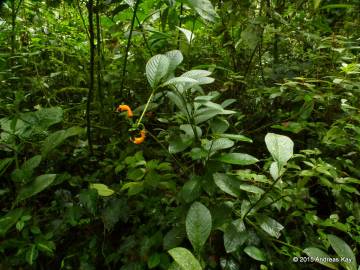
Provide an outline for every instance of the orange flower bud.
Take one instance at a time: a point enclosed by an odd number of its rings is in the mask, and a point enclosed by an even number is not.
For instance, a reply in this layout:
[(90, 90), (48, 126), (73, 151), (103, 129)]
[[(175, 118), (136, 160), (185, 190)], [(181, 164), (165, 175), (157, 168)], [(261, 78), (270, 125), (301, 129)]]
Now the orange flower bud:
[(133, 113), (131, 109), (128, 105), (119, 105), (117, 109), (117, 111), (127, 111), (127, 115), (129, 119), (130, 118), (133, 117)]
[(146, 132), (145, 130), (141, 130), (140, 133), (140, 137), (136, 137), (130, 140), (135, 144), (141, 144), (143, 141), (144, 143), (144, 141), (146, 137)]

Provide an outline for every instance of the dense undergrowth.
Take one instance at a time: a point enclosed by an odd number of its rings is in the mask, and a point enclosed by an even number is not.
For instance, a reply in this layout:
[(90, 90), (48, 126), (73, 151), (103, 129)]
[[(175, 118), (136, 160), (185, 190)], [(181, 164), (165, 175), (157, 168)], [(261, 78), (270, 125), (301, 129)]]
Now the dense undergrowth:
[(234, 0), (214, 1), (202, 0), (122, 1), (102, 0), (46, 1), (10, 0), (1, 4), (0, 13), (0, 269), (175, 269), (190, 270), (213, 269), (360, 269), (360, 123), (359, 4), (358, 0), (338, 1)]

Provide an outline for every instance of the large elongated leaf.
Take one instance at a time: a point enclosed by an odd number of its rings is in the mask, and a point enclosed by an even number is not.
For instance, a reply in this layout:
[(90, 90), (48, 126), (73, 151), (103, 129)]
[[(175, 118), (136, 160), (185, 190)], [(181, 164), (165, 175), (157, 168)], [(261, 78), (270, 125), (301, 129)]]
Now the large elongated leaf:
[(0, 235), (2, 238), (13, 225), (14, 227), (14, 225), (22, 215), (23, 211), (23, 209), (22, 208), (18, 208), (16, 209), (10, 210), (7, 214), (1, 217), (0, 218)]
[(208, 0), (187, 0), (188, 4), (194, 9), (195, 9), (198, 14), (204, 19), (213, 22), (215, 22), (218, 17), (219, 17), (210, 1)]
[(244, 250), (244, 252), (252, 258), (259, 261), (266, 261), (266, 258), (264, 253), (258, 248), (254, 246), (247, 246)]
[(195, 37), (194, 33), (187, 29), (176, 26), (181, 32), (185, 35), (186, 39), (188, 41), (189, 45)]
[(347, 243), (338, 237), (334, 235), (328, 235), (328, 239), (330, 243), (332, 248), (334, 249), (336, 253), (340, 258), (340, 259), (344, 258), (349, 260), (347, 261), (342, 261), (341, 263), (344, 267), (345, 269), (350, 270), (356, 270), (357, 267), (356, 258), (353, 252)]
[(155, 88), (161, 80), (167, 73), (169, 69), (170, 63), (170, 61), (168, 57), (164, 55), (159, 54), (154, 56), (147, 62), (146, 67), (146, 75), (150, 85), (153, 88)]
[(250, 165), (255, 163), (258, 162), (258, 159), (250, 155), (242, 153), (227, 153), (229, 154), (224, 154), (220, 156), (217, 160), (218, 160), (225, 163), (240, 165)]
[(286, 163), (293, 155), (293, 151), (294, 143), (289, 137), (272, 133), (268, 133), (265, 137), (265, 142), (268, 150), (274, 159), (276, 161), (279, 163), (280, 167), (286, 164)]
[(185, 248), (179, 247), (172, 249), (168, 251), (169, 253), (182, 270), (202, 270), (200, 263), (197, 260), (191, 252)]
[(329, 262), (325, 261), (327, 260), (316, 260), (316, 258), (329, 258), (330, 256), (322, 250), (315, 247), (310, 247), (305, 249), (302, 251), (310, 257), (315, 258), (315, 262), (319, 263), (331, 269), (337, 270), (338, 268), (335, 263)]
[(168, 57), (169, 61), (169, 71), (174, 71), (178, 65), (182, 63), (183, 59), (183, 55), (182, 55), (181, 51), (177, 50), (174, 50), (167, 52), (164, 54)]
[(236, 251), (239, 246), (243, 245), (248, 238), (248, 233), (247, 233), (245, 225), (241, 218), (232, 222), (226, 227), (223, 238), (224, 242), (224, 246), (227, 253), (230, 253)]
[(45, 189), (52, 184), (56, 177), (56, 174), (45, 174), (40, 176), (39, 176), (31, 183), (27, 185), (20, 190), (18, 195), (16, 199), (17, 202), (24, 200), (33, 196), (37, 194)]
[(90, 184), (90, 189), (94, 189), (97, 190), (98, 194), (101, 196), (112, 196), (110, 195), (114, 194), (114, 190), (110, 189), (107, 185), (99, 183), (94, 183)]
[(210, 212), (203, 204), (198, 202), (194, 202), (190, 208), (187, 215), (186, 220), (186, 229), (187, 235), (195, 251), (199, 252), (205, 243), (210, 234), (212, 225), (212, 220)]
[(42, 156), (44, 157), (47, 155), (54, 149), (63, 143), (67, 138), (79, 135), (83, 133), (84, 129), (80, 127), (75, 126), (65, 130), (56, 131), (49, 136), (47, 138), (44, 142), (42, 148)]
[(281, 230), (285, 229), (284, 228), (282, 225), (275, 220), (267, 216), (263, 215), (258, 215), (257, 218), (258, 223), (259, 223), (261, 228), (271, 236), (278, 238), (281, 236)]
[(236, 180), (236, 178), (227, 175), (222, 173), (214, 173), (213, 176), (215, 183), (222, 191), (235, 197), (238, 197), (240, 194), (239, 181)]

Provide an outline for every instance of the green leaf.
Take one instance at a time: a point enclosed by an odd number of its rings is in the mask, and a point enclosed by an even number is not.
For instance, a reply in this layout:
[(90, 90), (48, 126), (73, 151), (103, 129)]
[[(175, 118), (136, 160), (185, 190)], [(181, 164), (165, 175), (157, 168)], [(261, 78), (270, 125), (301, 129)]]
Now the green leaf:
[(234, 145), (234, 142), (232, 140), (225, 138), (220, 138), (208, 142), (204, 145), (204, 149), (210, 152), (211, 153), (213, 153), (217, 151), (225, 149), (230, 148)]
[(281, 167), (286, 164), (289, 159), (293, 156), (293, 152), (294, 144), (292, 140), (289, 137), (272, 133), (268, 133), (265, 137), (265, 142), (268, 150), (272, 156), (274, 160), (278, 162), (280, 166)]
[(45, 189), (52, 184), (56, 177), (56, 174), (46, 174), (39, 176), (31, 183), (30, 183), (24, 187), (20, 190), (16, 199), (17, 202), (27, 199), (37, 194)]
[(258, 261), (266, 261), (266, 258), (264, 253), (258, 248), (254, 246), (247, 246), (244, 250), (245, 253), (252, 258)]
[(207, 240), (210, 234), (212, 225), (212, 220), (210, 212), (202, 203), (198, 202), (194, 202), (190, 208), (187, 215), (186, 220), (186, 229), (187, 235), (195, 251), (198, 253), (201, 249)]
[(167, 74), (170, 65), (170, 61), (168, 57), (164, 55), (159, 54), (154, 56), (147, 62), (146, 67), (146, 75), (150, 85), (152, 88), (156, 88), (159, 83), (163, 77)]
[(36, 245), (32, 244), (28, 250), (27, 251), (25, 257), (26, 261), (31, 265), (33, 265), (33, 264), (37, 258), (38, 254), (38, 251)]
[[(198, 82), (198, 84), (209, 84), (213, 82), (214, 80), (213, 78), (207, 77), (211, 75), (211, 72), (206, 70), (191, 70), (189, 71), (184, 73), (180, 76), (183, 77), (192, 78)], [(194, 99), (198, 102), (200, 97), (198, 97)], [(222, 108), (220, 104), (220, 108)]]
[(75, 136), (80, 135), (84, 132), (84, 129), (80, 127), (75, 126), (65, 130), (56, 131), (49, 136), (47, 137), (42, 146), (42, 156), (44, 157), (48, 155), (51, 151), (63, 143), (67, 138)]
[(121, 189), (122, 190), (128, 190), (128, 195), (131, 196), (135, 195), (142, 192), (144, 188), (144, 186), (143, 182), (131, 182), (124, 184)]
[(4, 158), (6, 159), (2, 159), (0, 162), (0, 176), (4, 173), (11, 164), (12, 163), (14, 159), (12, 158)]
[(275, 220), (267, 216), (263, 215), (259, 215), (255, 218), (257, 218), (258, 223), (262, 229), (266, 232), (271, 236), (277, 238), (279, 238), (281, 235), (280, 231), (284, 229), (284, 227), (279, 223)]
[(215, 134), (218, 136), (224, 138), (228, 138), (233, 140), (240, 141), (248, 142), (252, 143), (253, 141), (249, 138), (243, 135), (237, 134)]
[(235, 177), (229, 176), (225, 174), (221, 173), (214, 173), (213, 176), (215, 183), (222, 191), (232, 196), (237, 197), (240, 195), (239, 182)]
[(204, 19), (211, 22), (215, 22), (219, 17), (210, 1), (208, 0), (187, 0), (187, 3)]
[(163, 83), (161, 86), (174, 85), (182, 84), (186, 84), (190, 86), (192, 86), (198, 84), (198, 81), (194, 79), (186, 77), (175, 77), (173, 78), (172, 78)]
[(110, 189), (107, 185), (99, 183), (93, 183), (89, 185), (90, 190), (91, 189), (93, 189), (97, 190), (97, 191), (100, 196), (112, 196), (110, 195), (114, 194), (114, 190)]
[(238, 165), (249, 165), (254, 164), (259, 161), (258, 160), (258, 159), (250, 155), (242, 153), (227, 153), (229, 154), (224, 154), (216, 159), (220, 161), (226, 163)]
[(3, 237), (4, 237), (7, 232), (11, 227), (15, 225), (15, 224), (23, 214), (23, 210), (22, 208), (18, 208), (16, 209), (10, 210), (7, 214), (1, 217), (0, 218), (0, 236)]
[(23, 163), (20, 169), (15, 169), (11, 175), (12, 180), (16, 182), (21, 182), (26, 183), (30, 180), (33, 173), (33, 170), (39, 166), (42, 158), (41, 159), (41, 155), (36, 155)]
[(185, 183), (181, 191), (181, 195), (185, 202), (188, 203), (189, 203), (195, 200), (199, 197), (201, 188), (200, 180), (201, 178), (197, 176), (193, 176), (195, 177), (191, 177), (191, 179)]
[(181, 227), (175, 227), (166, 233), (163, 239), (163, 246), (164, 250), (168, 250), (176, 247), (180, 245), (183, 240), (185, 236), (185, 232), (183, 228)]
[(281, 170), (281, 167), (280, 167), (278, 162), (275, 161), (271, 163), (270, 168), (270, 173), (273, 179), (276, 180), (279, 178)]
[(133, 169), (129, 169), (129, 171), (127, 173), (127, 178), (130, 180), (134, 181), (138, 181), (142, 179), (145, 175), (146, 170), (143, 168), (131, 168)]
[(327, 235), (327, 236), (332, 248), (334, 249), (337, 255), (341, 258), (346, 258), (351, 260), (348, 262), (343, 262), (341, 263), (345, 269), (350, 270), (356, 270), (357, 267), (356, 258), (353, 252), (347, 243), (338, 237), (334, 235)]
[(183, 270), (202, 270), (200, 263), (197, 260), (191, 252), (185, 248), (179, 247), (178, 247), (168, 251), (171, 256), (180, 267)]
[(223, 238), (224, 242), (224, 246), (227, 253), (230, 253), (236, 251), (240, 246), (244, 244), (248, 237), (248, 236), (244, 222), (240, 219), (239, 219), (232, 222), (226, 227)]
[(264, 192), (264, 190), (258, 187), (253, 185), (243, 184), (239, 186), (241, 190), (245, 190), (244, 191), (256, 194), (263, 194)]
[(169, 140), (169, 153), (173, 154), (178, 153), (183, 151), (190, 146), (193, 142), (193, 138), (191, 136), (180, 134), (182, 135), (171, 136)]
[(188, 41), (189, 45), (195, 37), (195, 35), (191, 31), (184, 28), (183, 28), (176, 26), (176, 28), (177, 28), (185, 35), (186, 39)]
[(182, 63), (183, 59), (183, 55), (182, 55), (181, 51), (177, 50), (174, 50), (167, 52), (164, 54), (168, 57), (169, 61), (169, 71), (174, 71), (178, 65)]
[[(320, 249), (315, 247), (310, 247), (305, 249), (302, 251), (310, 257), (317, 258), (330, 258), (330, 256), (326, 253)], [(335, 264), (335, 263), (324, 261), (326, 260), (316, 260), (314, 261), (325, 266), (331, 269), (337, 270), (338, 268)]]
[(86, 189), (88, 190), (83, 190), (79, 195), (79, 199), (82, 204), (88, 209), (91, 214), (95, 214), (96, 213), (97, 203), (98, 194), (96, 190), (92, 189)]

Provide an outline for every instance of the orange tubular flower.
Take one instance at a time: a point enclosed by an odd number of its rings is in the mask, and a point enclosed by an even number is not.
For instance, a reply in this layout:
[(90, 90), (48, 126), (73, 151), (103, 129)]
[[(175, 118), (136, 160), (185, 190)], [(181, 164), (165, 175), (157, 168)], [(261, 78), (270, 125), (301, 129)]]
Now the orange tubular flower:
[(133, 117), (133, 113), (131, 109), (128, 105), (119, 105), (117, 109), (117, 111), (127, 111), (127, 115), (129, 119), (130, 118)]
[(146, 137), (146, 132), (145, 130), (141, 130), (140, 133), (140, 137), (136, 137), (130, 140), (135, 144), (141, 144), (143, 141), (144, 143), (144, 141)]

